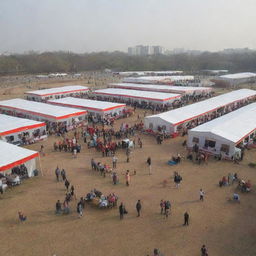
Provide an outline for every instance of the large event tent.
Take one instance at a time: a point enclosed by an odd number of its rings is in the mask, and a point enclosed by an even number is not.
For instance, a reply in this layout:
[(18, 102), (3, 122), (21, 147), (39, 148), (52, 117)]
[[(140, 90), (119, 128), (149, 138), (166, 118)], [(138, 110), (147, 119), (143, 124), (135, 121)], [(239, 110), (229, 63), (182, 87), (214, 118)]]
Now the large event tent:
[(82, 109), (84, 109), (93, 116), (103, 117), (104, 116), (110, 115), (112, 116), (117, 115), (117, 116), (122, 114), (126, 106), (125, 104), (114, 103), (110, 102), (93, 100), (87, 99), (81, 99), (70, 97), (66, 97), (68, 98), (64, 98), (55, 100), (49, 100), (48, 103), (64, 106), (77, 108)]
[(194, 81), (194, 76), (145, 76), (141, 77), (128, 77), (123, 79), (123, 82), (132, 83), (152, 84), (174, 84), (174, 83)]
[(102, 89), (94, 91), (92, 94), (98, 98), (109, 99), (116, 99), (121, 102), (133, 102), (144, 103), (142, 102), (153, 104), (159, 104), (163, 105), (165, 104), (169, 104), (180, 98), (182, 96), (179, 94), (166, 93), (158, 92), (146, 91), (130, 90), (113, 88), (110, 88), (106, 89)]
[(51, 99), (56, 99), (71, 96), (81, 96), (89, 92), (89, 88), (84, 86), (78, 85), (68, 85), (70, 86), (59, 87), (55, 88), (45, 89), (33, 91), (26, 92), (25, 94), (27, 98), (27, 99), (37, 101), (45, 101)]
[(214, 82), (221, 85), (235, 86), (240, 84), (254, 82), (256, 81), (256, 73), (246, 72), (242, 73), (229, 74), (220, 76), (213, 79)]
[(0, 138), (5, 141), (16, 144), (17, 143), (21, 143), (25, 141), (23, 140), (30, 141), (34, 140), (33, 141), (41, 139), (46, 137), (46, 125), (44, 122), (40, 122), (32, 120), (21, 118), (0, 114)]
[(236, 153), (240, 154), (240, 149), (235, 147), (241, 143), (247, 143), (252, 140), (256, 137), (256, 103), (252, 103), (228, 114), (213, 120), (189, 130), (188, 135), (188, 147), (191, 148), (196, 144), (198, 145), (200, 150), (206, 151), (212, 154), (218, 154), (222, 153), (225, 157), (230, 158), (236, 154)]
[(39, 156), (39, 153), (35, 151), (30, 150), (8, 143), (0, 140), (0, 172), (6, 174), (12, 173), (11, 172), (12, 168), (19, 166), (23, 163), (27, 168), (28, 172), (28, 176), (30, 177), (34, 175), (34, 171), (36, 168), (36, 158), (40, 157)]
[(0, 101), (0, 109), (3, 113), (15, 116), (25, 117), (33, 120), (42, 121), (46, 121), (54, 123), (65, 122), (68, 126), (72, 125), (72, 120), (77, 119), (80, 121), (85, 120), (86, 114), (87, 112), (84, 110), (80, 110), (72, 108), (62, 107), (44, 103), (25, 100), (16, 98), (17, 99), (13, 99), (2, 101)]
[(184, 72), (182, 71), (127, 71), (123, 72), (114, 72), (112, 73), (117, 74), (121, 76), (143, 76), (150, 75), (163, 76), (163, 75), (165, 76), (178, 74), (182, 74)]
[(248, 89), (241, 89), (217, 96), (200, 102), (189, 105), (176, 109), (159, 114), (151, 116), (146, 117), (144, 125), (146, 129), (149, 129), (154, 131), (158, 131), (160, 127), (168, 133), (172, 134), (177, 132), (177, 128), (188, 127), (191, 123), (196, 121), (196, 125), (207, 121), (211, 119), (211, 115), (215, 113), (216, 115), (220, 113), (220, 110), (223, 114), (229, 112), (237, 108), (242, 105), (240, 103), (244, 104), (248, 101), (255, 100), (256, 96), (256, 91)]
[(126, 89), (130, 89), (146, 91), (164, 92), (169, 93), (176, 93), (186, 95), (198, 95), (207, 94), (211, 92), (213, 88), (207, 87), (202, 87), (174, 86), (169, 85), (149, 84), (143, 84), (125, 83), (112, 83), (108, 86), (114, 88)]

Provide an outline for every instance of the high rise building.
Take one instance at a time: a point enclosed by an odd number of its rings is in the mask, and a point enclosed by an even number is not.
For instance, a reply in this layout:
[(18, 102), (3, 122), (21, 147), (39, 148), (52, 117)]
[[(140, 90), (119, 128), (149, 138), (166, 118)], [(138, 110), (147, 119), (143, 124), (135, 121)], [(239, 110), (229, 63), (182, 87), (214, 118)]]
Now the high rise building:
[(164, 48), (160, 46), (148, 46), (138, 45), (134, 47), (129, 47), (128, 50), (128, 54), (132, 56), (140, 56), (155, 55), (159, 55), (164, 54)]

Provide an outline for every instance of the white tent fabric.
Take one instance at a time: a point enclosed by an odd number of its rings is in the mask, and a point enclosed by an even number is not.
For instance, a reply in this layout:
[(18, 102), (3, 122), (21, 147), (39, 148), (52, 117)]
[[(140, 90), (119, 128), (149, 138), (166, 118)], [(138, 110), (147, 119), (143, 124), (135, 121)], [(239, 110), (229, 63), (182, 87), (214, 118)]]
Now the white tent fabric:
[(22, 118), (15, 117), (2, 114), (0, 114), (0, 136), (13, 133), (15, 132), (26, 131), (26, 130), (39, 128), (46, 125), (45, 124), (45, 123)]
[(53, 88), (38, 90), (26, 92), (26, 94), (31, 94), (41, 96), (46, 96), (50, 95), (59, 94), (69, 93), (83, 91), (88, 91), (89, 89), (88, 87), (79, 85), (69, 85), (71, 86), (67, 86), (61, 87)]
[(108, 86), (110, 87), (128, 89), (133, 89), (137, 90), (150, 91), (162, 92), (184, 94), (186, 95), (199, 94), (203, 92), (208, 93), (213, 89), (209, 87), (205, 87), (177, 86), (164, 85), (154, 84), (144, 84), (124, 83), (113, 83)]
[(237, 143), (248, 134), (256, 129), (256, 103), (253, 103), (232, 112), (213, 120), (198, 126), (190, 130), (189, 133), (198, 132), (212, 134), (222, 137), (224, 139), (234, 143)]
[(255, 73), (245, 72), (244, 73), (240, 73), (230, 74), (220, 76), (220, 78), (227, 79), (238, 79), (251, 78), (256, 77), (256, 74)]
[[(199, 148), (208, 151), (218, 155), (225, 144), (226, 153), (225, 156), (232, 157), (236, 151), (235, 146), (241, 142), (246, 138), (251, 139), (250, 135), (255, 134), (256, 136), (256, 103), (252, 103), (235, 111), (223, 116), (213, 120), (189, 130), (188, 135), (188, 142), (187, 144), (189, 148), (193, 147), (196, 142)], [(214, 147), (207, 146), (206, 148), (205, 143), (209, 140), (213, 142)]]
[(48, 103), (51, 103), (65, 106), (64, 105), (72, 107), (85, 109), (89, 111), (90, 110), (103, 111), (107, 111), (111, 109), (113, 109), (122, 108), (126, 106), (125, 104), (114, 103), (105, 101), (99, 101), (95, 100), (83, 99), (71, 97), (67, 97), (65, 98), (58, 99), (54, 100), (49, 100)]
[(158, 83), (171, 83), (183, 81), (192, 81), (194, 80), (194, 76), (146, 76), (142, 77), (131, 77), (125, 78), (124, 77), (123, 82), (134, 83), (143, 83), (147, 84)]
[(178, 125), (194, 119), (207, 114), (217, 109), (238, 101), (247, 99), (251, 97), (256, 97), (256, 91), (248, 89), (241, 89), (217, 96), (200, 102), (189, 105), (176, 109), (169, 111), (156, 115), (150, 116), (145, 118), (145, 127), (149, 129), (150, 128), (150, 124), (154, 124), (155, 129), (159, 126), (164, 125), (168, 125), (172, 127), (172, 132), (175, 131), (174, 127)]
[[(35, 151), (30, 150), (20, 147), (4, 142), (0, 140), (0, 156), (1, 154), (0, 163), (0, 172), (6, 172), (10, 171), (13, 167), (20, 165), (24, 163), (24, 164), (34, 159), (39, 156), (39, 153)], [(30, 168), (29, 176), (31, 176), (34, 169), (33, 167), (36, 164), (33, 165), (33, 160), (32, 163), (29, 163)]]
[(181, 97), (181, 95), (179, 94), (166, 93), (158, 92), (147, 91), (131, 90), (122, 89), (114, 88), (110, 88), (106, 89), (102, 89), (94, 91), (93, 94), (98, 95), (109, 95), (119, 97), (134, 98), (134, 99), (138, 98), (143, 99), (161, 102), (177, 99)]
[(85, 115), (87, 111), (84, 111), (72, 108), (56, 106), (49, 104), (37, 102), (30, 101), (16, 98), (17, 99), (13, 99), (2, 101), (0, 101), (0, 109), (5, 109), (16, 112), (20, 113), (29, 114), (45, 119), (52, 121), (56, 121), (58, 120), (70, 118), (81, 115)]

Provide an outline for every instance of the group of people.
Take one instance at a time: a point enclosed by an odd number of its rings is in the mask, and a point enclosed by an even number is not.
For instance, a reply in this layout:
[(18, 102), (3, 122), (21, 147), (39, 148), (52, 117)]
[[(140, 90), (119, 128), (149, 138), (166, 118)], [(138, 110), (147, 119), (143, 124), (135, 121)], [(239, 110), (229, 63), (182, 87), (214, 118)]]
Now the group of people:
[(61, 141), (61, 140), (57, 142), (54, 142), (53, 149), (54, 147), (54, 151), (58, 151), (60, 152), (64, 151), (65, 152), (69, 152), (73, 153), (74, 157), (76, 157), (77, 153), (80, 153), (81, 151), (81, 146), (78, 142), (77, 138), (75, 137), (73, 137), (73, 139), (66, 138)]

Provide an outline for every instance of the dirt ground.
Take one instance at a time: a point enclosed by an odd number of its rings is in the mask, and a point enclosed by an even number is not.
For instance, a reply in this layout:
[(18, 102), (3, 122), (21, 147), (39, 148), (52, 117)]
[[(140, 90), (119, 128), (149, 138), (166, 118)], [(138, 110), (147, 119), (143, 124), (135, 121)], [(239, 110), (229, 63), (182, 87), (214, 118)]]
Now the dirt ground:
[[(75, 160), (70, 153), (53, 152), (53, 143), (60, 138), (52, 136), (42, 143), (45, 147), (46, 157), (41, 157), (42, 175), (25, 181), (22, 185), (11, 189), (7, 192), (0, 196), (0, 234), (2, 238), (0, 255), (13, 256), (74, 256), (78, 255), (99, 256), (142, 256), (151, 255), (154, 248), (159, 248), (165, 256), (195, 256), (200, 255), (200, 249), (203, 243), (207, 246), (210, 256), (256, 256), (256, 223), (255, 218), (256, 206), (255, 201), (256, 197), (255, 186), (250, 194), (241, 194), (241, 204), (226, 201), (236, 189), (236, 185), (220, 188), (217, 183), (222, 177), (230, 172), (237, 172), (240, 177), (251, 180), (254, 186), (256, 179), (256, 169), (248, 167), (248, 163), (256, 160), (256, 150), (246, 151), (244, 160), (238, 166), (231, 162), (209, 159), (208, 164), (199, 165), (184, 159), (181, 164), (174, 166), (167, 165), (168, 158), (179, 153), (186, 157), (186, 152), (181, 144), (185, 138), (166, 139), (162, 145), (157, 145), (155, 138), (148, 135), (135, 134), (142, 138), (143, 148), (141, 149), (136, 146), (132, 153), (130, 163), (126, 163), (125, 153), (122, 149), (117, 152), (118, 161), (117, 167), (120, 183), (114, 187), (109, 176), (104, 178), (90, 169), (90, 161), (92, 157), (104, 163), (111, 164), (111, 158), (102, 158), (101, 154), (93, 149), (88, 149), (81, 139), (82, 151)], [(58, 216), (54, 214), (55, 204), (58, 199), (63, 200), (65, 194), (64, 183), (56, 182), (54, 171), (57, 165), (61, 168), (65, 168), (69, 181), (74, 185), (77, 198), (86, 195), (91, 189), (95, 188), (106, 194), (114, 192), (119, 196), (119, 202), (125, 202), (128, 213), (122, 221), (119, 220), (118, 209), (98, 209), (90, 205), (86, 205), (83, 218), (79, 219), (76, 210), (76, 200), (72, 201), (71, 205), (72, 213), (66, 216)], [(170, 200), (172, 204), (172, 210), (169, 219), (165, 219), (160, 213), (159, 203), (161, 199)], [(8, 95), (1, 95), (1, 99), (20, 96), (27, 89), (21, 87), (9, 90)], [(172, 177), (175, 170), (182, 175), (183, 179), (180, 189), (175, 189)], [(131, 185), (126, 187), (124, 174), (128, 168), (132, 173), (135, 169), (137, 174), (131, 177)], [(142, 202), (142, 213), (140, 218), (136, 217), (135, 204), (139, 198)], [(133, 124), (137, 118), (137, 113), (132, 118), (119, 120), (114, 126), (119, 127), (122, 122)], [(19, 223), (17, 213), (22, 210), (28, 217), (27, 222), (23, 224)], [(187, 228), (183, 226), (183, 215), (186, 210), (190, 215), (190, 224)], [(152, 159), (152, 175), (148, 175), (146, 160), (149, 155)], [(201, 187), (206, 193), (204, 202), (199, 201), (199, 191)], [(27, 147), (34, 150), (39, 150), (41, 142)], [(164, 179), (168, 180), (167, 186), (163, 187)]]

